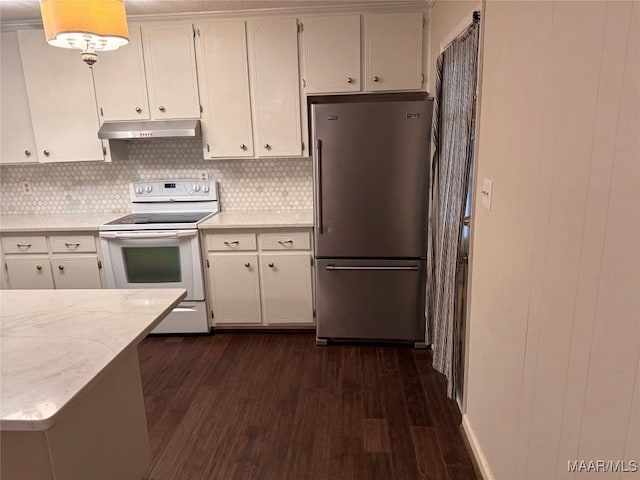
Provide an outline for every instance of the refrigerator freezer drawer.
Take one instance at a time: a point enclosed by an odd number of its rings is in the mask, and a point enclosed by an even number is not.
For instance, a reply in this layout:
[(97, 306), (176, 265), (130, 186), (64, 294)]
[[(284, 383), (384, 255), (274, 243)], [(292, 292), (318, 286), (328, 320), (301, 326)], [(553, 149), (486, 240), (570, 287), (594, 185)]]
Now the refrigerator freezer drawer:
[(354, 340), (424, 341), (425, 327), (424, 309), (425, 295), (425, 262), (421, 260), (370, 260), (316, 259), (316, 287), (317, 333), (319, 338)]

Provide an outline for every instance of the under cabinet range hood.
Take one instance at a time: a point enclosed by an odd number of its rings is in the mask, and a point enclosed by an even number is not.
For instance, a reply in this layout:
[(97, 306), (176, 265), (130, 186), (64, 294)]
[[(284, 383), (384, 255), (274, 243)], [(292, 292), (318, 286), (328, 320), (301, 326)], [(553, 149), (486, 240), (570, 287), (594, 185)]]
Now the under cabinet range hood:
[(117, 140), (151, 139), (156, 138), (201, 137), (201, 129), (200, 120), (192, 119), (187, 120), (152, 121), (130, 122), (105, 122), (100, 128), (98, 132), (98, 138), (102, 139)]

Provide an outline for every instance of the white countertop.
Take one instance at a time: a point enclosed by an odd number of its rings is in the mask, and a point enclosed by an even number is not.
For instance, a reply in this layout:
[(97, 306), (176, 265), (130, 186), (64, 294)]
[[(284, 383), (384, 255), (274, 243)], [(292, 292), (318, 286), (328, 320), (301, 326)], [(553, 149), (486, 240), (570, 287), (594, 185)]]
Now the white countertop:
[(219, 213), (199, 224), (199, 229), (240, 228), (273, 228), (288, 227), (292, 228), (299, 227), (313, 227), (313, 210), (294, 210), (292, 211), (242, 211), (244, 212), (223, 211)]
[[(27, 215), (0, 215), (0, 233), (28, 233), (54, 231), (59, 232), (97, 231), (100, 225), (116, 219), (126, 214), (118, 213), (99, 212), (91, 213), (48, 215), (31, 214)], [(241, 212), (223, 211), (198, 225), (200, 229), (236, 228), (288, 228), (302, 227), (311, 228), (313, 224), (313, 210), (298, 210), (284, 211), (245, 211)]]
[(0, 411), (0, 430), (46, 430), (55, 423), (55, 416), (83, 391), (126, 350), (137, 345), (186, 295), (185, 289), (161, 289), (127, 290), (105, 289), (97, 290), (0, 290)]
[(4, 215), (0, 216), (0, 232), (7, 233), (22, 233), (52, 231), (72, 232), (75, 231), (98, 231), (98, 227), (102, 224), (116, 219), (124, 215), (123, 213), (113, 213), (102, 212), (98, 213), (90, 213), (47, 215), (34, 214), (26, 215)]

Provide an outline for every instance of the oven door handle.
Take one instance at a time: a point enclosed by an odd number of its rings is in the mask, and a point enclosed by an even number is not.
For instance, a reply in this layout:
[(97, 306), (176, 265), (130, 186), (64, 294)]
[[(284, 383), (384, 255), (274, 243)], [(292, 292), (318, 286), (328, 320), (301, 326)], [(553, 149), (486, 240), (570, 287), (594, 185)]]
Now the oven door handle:
[(181, 230), (177, 231), (147, 232), (100, 232), (100, 237), (108, 239), (148, 239), (169, 238), (192, 237), (197, 236), (197, 230)]

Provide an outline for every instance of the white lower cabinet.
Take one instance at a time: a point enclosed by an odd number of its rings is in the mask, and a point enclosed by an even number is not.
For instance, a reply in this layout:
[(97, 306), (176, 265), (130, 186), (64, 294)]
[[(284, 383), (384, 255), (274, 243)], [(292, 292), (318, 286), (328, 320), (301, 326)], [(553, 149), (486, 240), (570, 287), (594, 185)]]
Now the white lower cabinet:
[(102, 289), (102, 278), (100, 254), (95, 238), (92, 234), (74, 235), (54, 235), (13, 235), (3, 236), (1, 241), (6, 277), (3, 287), (13, 289)]
[(73, 254), (62, 256), (53, 256), (50, 260), (55, 288), (60, 289), (100, 289), (101, 285), (100, 274), (98, 266), (98, 260), (96, 255), (90, 255)]
[(54, 286), (48, 255), (26, 255), (24, 256), (10, 256), (6, 257), (5, 262), (11, 288), (14, 289), (52, 289)]
[(314, 325), (310, 231), (301, 229), (277, 231), (273, 229), (262, 233), (243, 230), (235, 232), (213, 233), (207, 234), (204, 243), (208, 251), (206, 266), (208, 273), (208, 298), (213, 320), (213, 326), (271, 326)]
[(227, 254), (209, 253), (208, 258), (208, 263), (213, 321), (213, 325), (226, 324), (261, 324), (258, 259), (256, 254)]
[(262, 254), (260, 258), (260, 269), (262, 300), (263, 322), (267, 324), (308, 324), (313, 322), (313, 311), (311, 293), (311, 257), (309, 252), (279, 254), (278, 253)]

